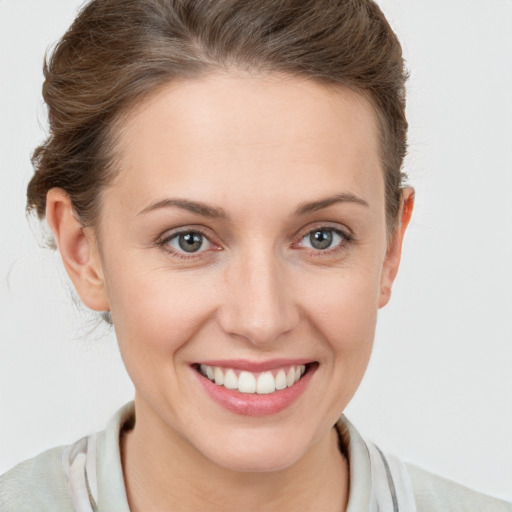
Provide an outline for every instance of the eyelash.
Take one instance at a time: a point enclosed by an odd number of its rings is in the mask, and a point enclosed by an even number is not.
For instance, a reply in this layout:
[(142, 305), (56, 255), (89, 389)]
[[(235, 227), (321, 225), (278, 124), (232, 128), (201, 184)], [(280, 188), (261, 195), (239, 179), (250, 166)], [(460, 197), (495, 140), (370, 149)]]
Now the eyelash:
[[(185, 252), (178, 251), (170, 247), (169, 244), (173, 239), (177, 239), (180, 235), (193, 234), (199, 234), (206, 240), (215, 247), (220, 247), (212, 241), (210, 238), (205, 232), (199, 228), (190, 228), (188, 229), (182, 229), (165, 235), (157, 241), (156, 245), (160, 247), (170, 254), (172, 257), (184, 260), (190, 260), (198, 257), (207, 250), (196, 252), (192, 252), (188, 254)], [(216, 250), (221, 250), (220, 248)]]
[[(306, 250), (310, 252), (310, 256), (315, 257), (320, 257), (329, 255), (333, 255), (340, 251), (346, 250), (348, 246), (355, 242), (353, 235), (352, 235), (346, 231), (339, 228), (327, 225), (321, 225), (307, 229), (299, 234), (299, 242), (292, 245), (300, 247), (302, 250)], [(323, 231), (331, 232), (341, 237), (341, 241), (333, 247), (330, 247), (323, 250), (319, 249), (304, 248), (304, 247), (300, 245), (306, 237), (310, 236), (314, 233), (319, 232), (325, 232)]]
[[(331, 255), (347, 248), (347, 246), (354, 243), (354, 239), (352, 235), (345, 231), (328, 225), (321, 225), (305, 230), (298, 234), (299, 241), (293, 244), (292, 247), (296, 247), (309, 252), (314, 257)], [(213, 249), (218, 251), (222, 250), (219, 245), (215, 244), (205, 232), (199, 228), (190, 228), (188, 229), (181, 229), (170, 234), (166, 234), (157, 241), (156, 245), (167, 251), (173, 258), (177, 258), (183, 260), (189, 260), (197, 258), (203, 253), (209, 251), (207, 249), (196, 252), (187, 253), (178, 251), (170, 247), (169, 244), (172, 240), (177, 239), (180, 235), (191, 234), (199, 234), (217, 249)], [(343, 238), (336, 246), (327, 248), (325, 250), (317, 249), (304, 248), (301, 244), (305, 238), (316, 232), (323, 231), (331, 232)]]

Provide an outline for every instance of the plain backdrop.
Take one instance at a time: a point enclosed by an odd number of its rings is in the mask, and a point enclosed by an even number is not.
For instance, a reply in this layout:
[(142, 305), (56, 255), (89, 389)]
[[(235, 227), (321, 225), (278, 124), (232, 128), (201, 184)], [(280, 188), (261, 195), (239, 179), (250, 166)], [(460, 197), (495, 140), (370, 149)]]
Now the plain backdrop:
[[(476, 489), (512, 500), (512, 1), (503, 0), (381, 0), (381, 5), (402, 41), (411, 76), (408, 88), (408, 115), (410, 123), (410, 152), (405, 167), (416, 190), (416, 209), (405, 245), (403, 262), (390, 305), (380, 313), (375, 349), (367, 374), (346, 413), (363, 434), (389, 452)], [(44, 52), (67, 28), (81, 2), (74, 0), (0, 0), (0, 473), (20, 461), (53, 446), (68, 443), (103, 427), (117, 408), (132, 398), (133, 388), (122, 365), (113, 334), (102, 328), (94, 330), (89, 316), (73, 304), (68, 283), (55, 253), (40, 246), (39, 226), (25, 219), (24, 190), (32, 172), (28, 155), (44, 136), (45, 114), (40, 93)]]

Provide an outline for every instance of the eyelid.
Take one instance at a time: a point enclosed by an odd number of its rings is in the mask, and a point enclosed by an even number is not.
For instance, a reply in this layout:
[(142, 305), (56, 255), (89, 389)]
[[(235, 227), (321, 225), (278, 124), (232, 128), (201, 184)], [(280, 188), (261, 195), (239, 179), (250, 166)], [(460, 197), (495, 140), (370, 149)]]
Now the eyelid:
[[(327, 222), (319, 222), (301, 229), (295, 237), (298, 240), (292, 244), (292, 247), (297, 247), (310, 252), (316, 255), (326, 255), (342, 249), (346, 246), (355, 242), (354, 236), (351, 230), (344, 226), (340, 226), (340, 224)], [(322, 250), (302, 246), (302, 242), (305, 237), (316, 231), (322, 231), (320, 230), (333, 231), (341, 235), (344, 239), (338, 245)]]
[(342, 234), (346, 238), (353, 241), (354, 237), (353, 232), (348, 227), (341, 225), (337, 223), (327, 222), (321, 222), (321, 221), (309, 225), (299, 230), (294, 237), (295, 239), (302, 240), (304, 236), (308, 235), (312, 232), (322, 230), (330, 230), (338, 232)]
[[(211, 247), (212, 243), (206, 236), (201, 233), (191, 231), (183, 233), (177, 233), (168, 238), (166, 242), (166, 246), (170, 248), (177, 253), (184, 255), (191, 256), (204, 253)], [(201, 242), (201, 246), (198, 250), (192, 251), (187, 251), (180, 247), (180, 239), (184, 234), (189, 235), (187, 234), (199, 235)]]
[[(206, 252), (213, 250), (222, 250), (221, 244), (215, 240), (215, 237), (206, 229), (200, 226), (192, 225), (187, 225), (171, 229), (166, 231), (156, 239), (155, 245), (164, 249), (171, 254), (184, 259), (188, 259), (198, 257)], [(169, 241), (181, 234), (187, 234), (190, 233), (197, 233), (203, 236), (212, 246), (207, 249), (189, 253), (185, 251), (181, 251), (169, 246)]]
[[(166, 231), (156, 239), (155, 245), (159, 247), (164, 248), (170, 253), (178, 257), (185, 259), (197, 257), (212, 250), (217, 251), (223, 250), (223, 245), (216, 239), (217, 237), (210, 230), (198, 225), (184, 225)], [(320, 254), (328, 254), (349, 244), (355, 242), (353, 232), (347, 227), (337, 223), (320, 221), (309, 225), (299, 230), (293, 237), (296, 241), (292, 243), (292, 247), (301, 247), (305, 250)], [(191, 232), (198, 233), (205, 237), (209, 243), (214, 246), (202, 251), (188, 253), (185, 251), (179, 251), (167, 245), (169, 241), (178, 235)], [(301, 245), (302, 240), (308, 235), (315, 231), (328, 230), (337, 232), (343, 237), (343, 241), (334, 247), (323, 250), (313, 249), (308, 248)]]

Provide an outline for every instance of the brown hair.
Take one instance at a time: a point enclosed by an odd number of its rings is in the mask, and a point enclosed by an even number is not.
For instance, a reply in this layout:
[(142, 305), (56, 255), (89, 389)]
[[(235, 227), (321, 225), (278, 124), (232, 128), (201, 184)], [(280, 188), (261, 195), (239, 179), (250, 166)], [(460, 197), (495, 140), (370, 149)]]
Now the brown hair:
[(83, 8), (44, 66), (43, 97), (48, 106), (49, 137), (33, 154), (34, 175), (27, 188), (27, 209), (36, 211), (40, 218), (44, 217), (48, 189), (59, 186), (68, 193), (78, 216), (85, 225), (94, 225), (98, 214), (100, 192), (114, 177), (113, 139), (116, 121), (135, 103), (160, 86), (173, 80), (193, 77), (216, 70), (233, 68), (259, 72), (280, 72), (354, 89), (364, 94), (371, 102), (377, 114), (382, 138), (381, 153), (386, 185), (386, 212), (389, 230), (394, 228), (399, 209), (403, 176), (401, 169), (406, 150), (405, 83), (406, 77), (400, 44), (378, 6), (371, 0), (93, 0)]

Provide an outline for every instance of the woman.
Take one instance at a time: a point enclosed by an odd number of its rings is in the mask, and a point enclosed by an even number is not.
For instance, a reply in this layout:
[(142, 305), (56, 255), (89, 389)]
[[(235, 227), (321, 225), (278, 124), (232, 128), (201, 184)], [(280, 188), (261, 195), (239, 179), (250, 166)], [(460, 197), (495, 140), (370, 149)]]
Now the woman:
[(468, 490), (389, 457), (363, 439), (341, 414), (359, 385), (371, 354), (377, 311), (388, 302), (398, 267), (404, 234), (412, 212), (414, 193), (404, 185), (401, 169), (406, 143), (404, 72), (399, 43), (374, 2), (191, 2), (105, 0), (88, 3), (57, 47), (47, 67), (44, 95), (49, 108), (50, 137), (34, 154), (36, 173), (28, 188), (28, 207), (47, 219), (67, 271), (83, 303), (113, 323), (124, 362), (135, 387), (135, 400), (117, 413), (104, 431), (66, 447), (52, 450), (14, 468), (1, 481), (2, 510), (187, 510), (348, 510), (511, 510), (509, 505)]

